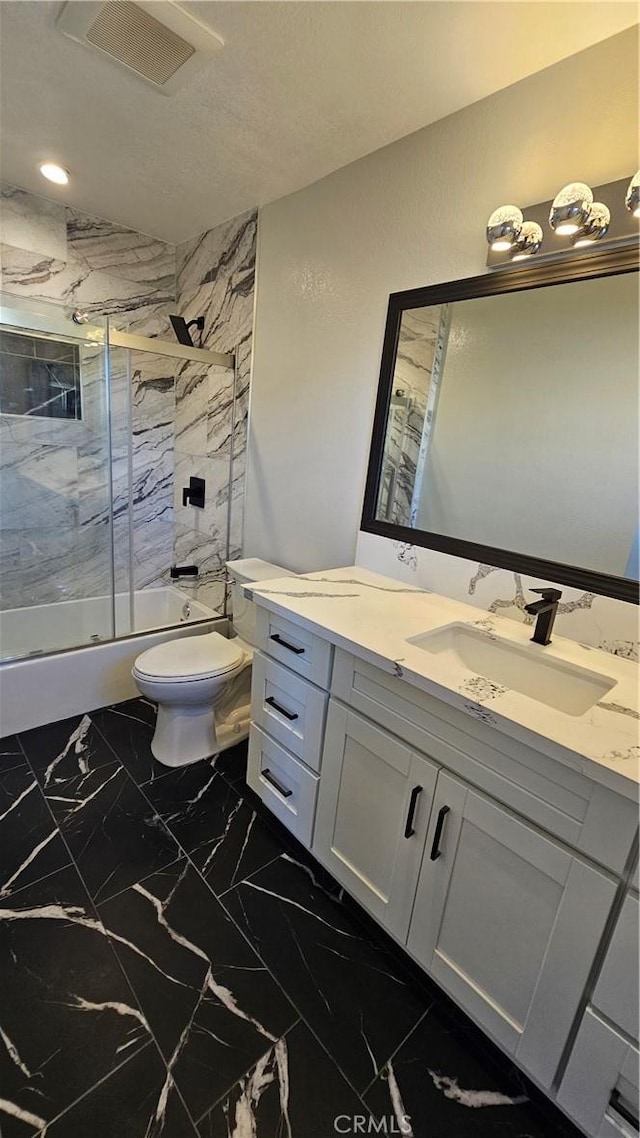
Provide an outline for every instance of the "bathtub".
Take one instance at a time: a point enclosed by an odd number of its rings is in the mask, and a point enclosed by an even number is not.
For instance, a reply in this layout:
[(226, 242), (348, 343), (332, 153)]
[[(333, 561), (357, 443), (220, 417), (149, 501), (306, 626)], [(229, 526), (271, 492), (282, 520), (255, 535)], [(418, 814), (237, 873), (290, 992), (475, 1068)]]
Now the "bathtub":
[(172, 586), (137, 591), (134, 595), (134, 632), (130, 631), (130, 594), (116, 594), (115, 619), (117, 639), (112, 639), (112, 610), (110, 597), (91, 598), (9, 610), (0, 613), (0, 738), (87, 711), (135, 697), (138, 693), (130, 673), (136, 657), (144, 650), (172, 638), (196, 635), (215, 630), (226, 634), (228, 625), (226, 618)]

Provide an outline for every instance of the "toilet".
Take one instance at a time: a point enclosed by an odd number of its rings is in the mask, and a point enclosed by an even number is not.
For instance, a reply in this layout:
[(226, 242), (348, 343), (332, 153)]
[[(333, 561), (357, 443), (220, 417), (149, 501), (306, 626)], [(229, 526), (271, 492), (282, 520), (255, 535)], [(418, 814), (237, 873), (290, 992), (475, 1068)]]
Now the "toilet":
[(243, 584), (294, 575), (281, 567), (259, 559), (244, 559), (226, 563), (232, 580), (233, 636), (229, 639), (216, 632), (171, 640), (147, 650), (137, 657), (132, 670), (132, 676), (141, 695), (158, 705), (156, 728), (151, 745), (152, 753), (159, 762), (170, 767), (183, 766), (213, 755), (240, 742), (248, 736), (250, 715), (251, 666), (255, 640), (256, 607), (242, 593)]

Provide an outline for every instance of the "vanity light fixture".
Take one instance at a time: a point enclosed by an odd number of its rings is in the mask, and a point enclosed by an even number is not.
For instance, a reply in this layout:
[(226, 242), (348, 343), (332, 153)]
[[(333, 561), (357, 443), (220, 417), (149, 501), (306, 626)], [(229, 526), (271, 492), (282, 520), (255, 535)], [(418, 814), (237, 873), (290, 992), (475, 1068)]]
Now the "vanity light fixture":
[(487, 240), (492, 250), (502, 252), (507, 252), (515, 245), (523, 224), (523, 214), (518, 207), (511, 205), (504, 205), (493, 211), (488, 220), (486, 230)]
[(582, 230), (588, 220), (593, 201), (593, 193), (589, 186), (580, 182), (574, 182), (564, 186), (554, 198), (549, 216), (549, 224), (556, 234), (560, 236), (572, 236)]
[(512, 256), (512, 261), (518, 261), (526, 259), (534, 255), (539, 251), (543, 238), (543, 233), (542, 228), (538, 223), (530, 221), (525, 221), (522, 225), (516, 242)]
[[(488, 269), (521, 268), (535, 257), (536, 263), (569, 255), (594, 255), (604, 249), (638, 248), (638, 223), (640, 219), (640, 169), (630, 180), (628, 176), (622, 179), (592, 187), (583, 182), (568, 183), (558, 192), (553, 200), (534, 204), (523, 209), (513, 205), (504, 205), (495, 210), (488, 219), (485, 232), (488, 248), (486, 262)], [(621, 208), (624, 200), (627, 209)]]
[(42, 163), (39, 168), (42, 175), (48, 180), (59, 185), (66, 185), (69, 181), (69, 172), (59, 165), (54, 163)]
[(608, 207), (601, 202), (594, 202), (590, 210), (589, 216), (582, 229), (575, 236), (572, 243), (575, 248), (587, 246), (605, 237), (609, 228), (611, 217)]
[(633, 177), (629, 184), (625, 199), (626, 208), (632, 213), (634, 217), (640, 217), (640, 169)]

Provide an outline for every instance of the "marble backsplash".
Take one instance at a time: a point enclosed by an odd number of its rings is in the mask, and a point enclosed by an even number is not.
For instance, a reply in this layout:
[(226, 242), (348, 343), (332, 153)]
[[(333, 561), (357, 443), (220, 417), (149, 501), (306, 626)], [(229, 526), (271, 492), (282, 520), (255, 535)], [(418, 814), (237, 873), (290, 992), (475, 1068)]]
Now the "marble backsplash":
[[(488, 565), (479, 564), (433, 550), (394, 541), (387, 538), (361, 531), (358, 536), (355, 564), (370, 570), (478, 607), (482, 610), (533, 625), (533, 618), (524, 612), (524, 605), (534, 598), (531, 589), (555, 583), (530, 577)], [(559, 635), (634, 660), (638, 660), (639, 644), (639, 611), (637, 606), (611, 598), (582, 591), (561, 585), (562, 595), (555, 626)]]

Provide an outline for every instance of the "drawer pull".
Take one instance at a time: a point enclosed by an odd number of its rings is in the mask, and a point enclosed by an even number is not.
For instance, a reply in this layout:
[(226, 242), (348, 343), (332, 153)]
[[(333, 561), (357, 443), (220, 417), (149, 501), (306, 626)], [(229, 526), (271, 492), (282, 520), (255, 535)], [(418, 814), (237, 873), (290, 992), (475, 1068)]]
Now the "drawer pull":
[(269, 769), (267, 768), (261, 771), (263, 778), (281, 794), (285, 798), (292, 796), (292, 790), (285, 787), (271, 774)]
[(441, 855), (440, 843), (446, 816), (450, 811), (450, 806), (444, 805), (440, 810), (438, 816), (434, 836), (430, 857), (432, 861), (437, 860)]
[(277, 633), (270, 635), (270, 639), (278, 644), (282, 647), (298, 655), (304, 654), (305, 649), (301, 647), (297, 647), (289, 643), (285, 640)]
[(625, 1121), (638, 1130), (639, 1122), (637, 1115), (633, 1111), (625, 1102), (617, 1089), (614, 1089), (610, 1097), (609, 1104), (614, 1111)]
[(421, 786), (415, 786), (411, 792), (409, 806), (404, 833), (405, 838), (410, 838), (416, 833), (413, 825), (418, 799), (423, 789)]
[(294, 721), (299, 718), (299, 714), (290, 712), (279, 704), (271, 695), (265, 699), (265, 703), (269, 705), (285, 717), (288, 721)]

